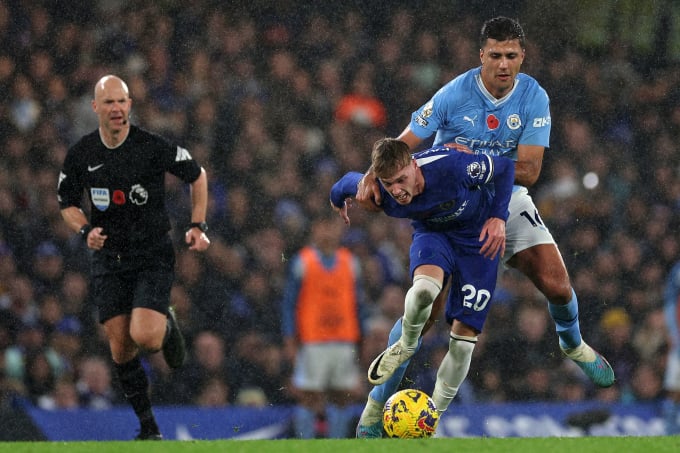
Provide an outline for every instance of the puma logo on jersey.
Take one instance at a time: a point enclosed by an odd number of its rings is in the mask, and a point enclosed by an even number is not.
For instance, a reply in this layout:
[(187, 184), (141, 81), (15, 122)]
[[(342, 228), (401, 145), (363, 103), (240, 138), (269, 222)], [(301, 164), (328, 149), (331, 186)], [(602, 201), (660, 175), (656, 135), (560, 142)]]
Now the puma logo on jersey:
[(472, 118), (468, 117), (470, 116), (465, 115), (463, 118), (465, 122), (466, 121), (470, 122), (473, 127), (475, 126), (475, 121), (477, 117), (476, 115)]
[(192, 156), (190, 154), (187, 149), (186, 149), (179, 146), (177, 148), (177, 152), (175, 161), (178, 162), (183, 161), (192, 160)]
[(89, 166), (88, 164), (88, 170), (89, 172), (93, 172), (99, 169), (104, 166), (104, 164), (100, 164), (95, 166)]

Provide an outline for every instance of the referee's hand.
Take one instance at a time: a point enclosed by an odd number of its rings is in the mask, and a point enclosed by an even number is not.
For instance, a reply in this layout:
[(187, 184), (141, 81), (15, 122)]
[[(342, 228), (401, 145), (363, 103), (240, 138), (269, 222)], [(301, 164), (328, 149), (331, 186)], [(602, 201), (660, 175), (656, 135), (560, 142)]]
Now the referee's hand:
[(194, 227), (185, 232), (185, 241), (189, 246), (189, 250), (197, 251), (201, 252), (206, 250), (210, 246), (210, 241), (206, 234), (197, 227)]
[(101, 250), (103, 247), (106, 240), (108, 236), (103, 233), (103, 227), (96, 227), (91, 230), (88, 234), (86, 238), (87, 247), (93, 250)]

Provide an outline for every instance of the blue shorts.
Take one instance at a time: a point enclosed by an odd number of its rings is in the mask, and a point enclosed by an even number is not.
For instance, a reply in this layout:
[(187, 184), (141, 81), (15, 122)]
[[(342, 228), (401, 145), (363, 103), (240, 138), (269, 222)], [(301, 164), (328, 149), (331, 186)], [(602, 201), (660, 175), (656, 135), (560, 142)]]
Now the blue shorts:
[(489, 310), (492, 296), (496, 286), (499, 261), (498, 255), (494, 260), (486, 258), (479, 253), (481, 245), (477, 237), (471, 238), (461, 237), (449, 232), (435, 232), (421, 230), (414, 232), (412, 244), (410, 248), (410, 269), (411, 277), (417, 267), (423, 265), (436, 265), (444, 270), (445, 278), (452, 277), (451, 289), (446, 305), (445, 312), (446, 320), (450, 325), (455, 319), (481, 332)]

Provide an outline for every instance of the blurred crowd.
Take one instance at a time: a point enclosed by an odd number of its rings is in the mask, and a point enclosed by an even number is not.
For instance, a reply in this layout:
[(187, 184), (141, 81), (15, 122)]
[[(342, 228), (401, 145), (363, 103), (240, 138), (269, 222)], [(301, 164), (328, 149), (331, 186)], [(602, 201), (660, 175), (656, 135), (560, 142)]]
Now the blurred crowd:
[[(615, 10), (628, 2), (581, 2), (579, 13), (565, 12), (561, 1), (539, 10), (529, 2), (370, 2), (348, 1), (325, 7), (323, 2), (270, 1), (94, 1), (88, 8), (77, 2), (0, 0), (0, 227), (0, 405), (19, 395), (44, 408), (107, 407), (123, 401), (111, 374), (108, 348), (89, 298), (87, 250), (79, 237), (64, 226), (56, 199), (57, 178), (66, 150), (76, 139), (98, 126), (90, 105), (96, 80), (111, 72), (127, 80), (133, 101), (132, 122), (182, 144), (206, 169), (210, 179), (209, 234), (212, 244), (205, 256), (187, 251), (181, 240), (189, 217), (188, 193), (178, 180), (168, 178), (167, 189), (178, 253), (172, 301), (190, 347), (188, 364), (171, 371), (158, 354), (143, 358), (152, 382), (153, 404), (194, 404), (204, 406), (287, 404), (296, 398), (289, 384), (291, 366), (282, 352), (280, 304), (289, 258), (306, 242), (310, 221), (328, 209), (329, 186), (345, 172), (366, 170), (374, 140), (399, 134), (414, 111), (450, 78), (479, 63), (477, 37), (482, 21), (499, 14), (520, 18), (529, 43), (523, 71), (535, 76), (551, 97), (552, 135), (539, 182), (530, 191), (560, 247), (579, 298), (583, 337), (606, 356), (615, 369), (617, 382), (611, 389), (595, 390), (580, 371), (562, 358), (544, 300), (527, 279), (511, 269), (502, 273), (491, 314), (478, 345), (469, 378), (456, 401), (575, 401), (594, 398), (614, 402), (655, 401), (661, 398), (667, 344), (662, 311), (663, 281), (672, 264), (680, 258), (680, 97), (680, 71), (672, 50), (680, 50), (680, 25), (650, 6), (665, 2), (642, 2), (647, 15)], [(361, 259), (369, 320), (361, 345), (362, 370), (385, 348), (388, 331), (401, 312), (408, 279), (409, 224), (355, 208), (343, 242)], [(404, 384), (432, 391), (438, 362), (447, 349), (448, 328), (440, 325), (428, 334)], [(369, 387), (362, 387), (351, 397), (362, 403)], [(631, 35), (626, 28), (632, 23), (640, 27)]]

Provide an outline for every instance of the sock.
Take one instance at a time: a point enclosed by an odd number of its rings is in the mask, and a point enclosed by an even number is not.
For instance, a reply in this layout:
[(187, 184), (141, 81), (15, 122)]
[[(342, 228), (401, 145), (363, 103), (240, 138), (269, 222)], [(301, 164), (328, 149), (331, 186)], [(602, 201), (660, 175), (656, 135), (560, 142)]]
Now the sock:
[(418, 275), (414, 277), (412, 286), (407, 292), (405, 299), (405, 307), (404, 316), (402, 322), (402, 335), (401, 340), (406, 348), (410, 350), (415, 350), (423, 328), (430, 316), (433, 302), (441, 290), (441, 286), (436, 279), (423, 275)]
[(118, 364), (114, 363), (114, 368), (125, 397), (132, 407), (139, 420), (142, 431), (158, 433), (159, 429), (154, 416), (148, 391), (149, 387), (148, 379), (138, 356), (133, 359), (123, 364)]
[(666, 431), (666, 435), (673, 435), (680, 434), (680, 403), (668, 398), (663, 401), (662, 406), (662, 412), (664, 420)]
[[(360, 416), (359, 425), (366, 426), (370, 426), (376, 423), (382, 419), (383, 412), (384, 402), (379, 402), (372, 398), (370, 393), (366, 403)], [(379, 387), (383, 387), (386, 383), (374, 388), (374, 390)]]
[(477, 337), (460, 336), (452, 334), (449, 341), (449, 349), (438, 369), (437, 378), (432, 398), (439, 412), (443, 412), (447, 409), (467, 375), (469, 370), (473, 351), (477, 341)]
[[(383, 407), (386, 402), (398, 389), (408, 366), (410, 362), (410, 358), (401, 365), (387, 381), (380, 385), (374, 387), (369, 394), (369, 401), (365, 407), (360, 420), (360, 424), (365, 425), (370, 425), (375, 423), (382, 418), (382, 413)], [(402, 319), (400, 318), (395, 323), (388, 337), (388, 346), (390, 346), (398, 341), (402, 334)], [(371, 399), (378, 404), (377, 409), (370, 406)], [(422, 343), (422, 337), (420, 337), (415, 350), (419, 349)]]
[(578, 319), (578, 303), (576, 295), (572, 288), (572, 299), (565, 305), (559, 305), (548, 303), (549, 312), (556, 325), (556, 330), (559, 337), (559, 342), (562, 349), (573, 349), (580, 345), (582, 341)]
[(339, 439), (348, 437), (350, 423), (351, 421), (351, 415), (347, 407), (343, 407), (329, 403), (326, 408), (326, 413), (328, 428), (328, 438)]
[(296, 437), (302, 439), (314, 439), (316, 435), (316, 413), (313, 411), (303, 406), (298, 405), (294, 408), (293, 421)]

